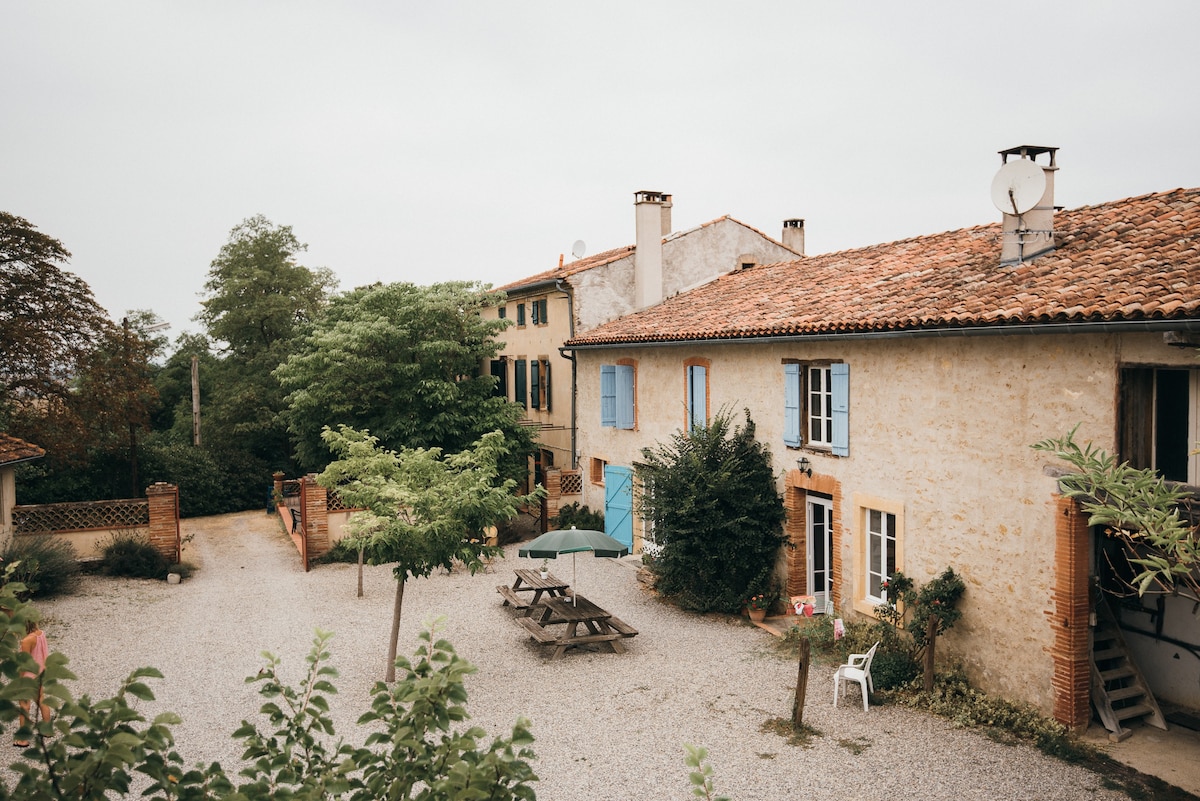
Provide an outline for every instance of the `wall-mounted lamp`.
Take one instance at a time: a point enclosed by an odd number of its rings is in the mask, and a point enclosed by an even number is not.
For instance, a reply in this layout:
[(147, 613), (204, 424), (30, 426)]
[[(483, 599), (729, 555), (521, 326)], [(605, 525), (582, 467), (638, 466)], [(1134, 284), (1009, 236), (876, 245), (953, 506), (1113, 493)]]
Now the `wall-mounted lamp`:
[(812, 469), (810, 461), (807, 457), (802, 456), (797, 461), (798, 468), (800, 472), (805, 473), (808, 477), (812, 477)]

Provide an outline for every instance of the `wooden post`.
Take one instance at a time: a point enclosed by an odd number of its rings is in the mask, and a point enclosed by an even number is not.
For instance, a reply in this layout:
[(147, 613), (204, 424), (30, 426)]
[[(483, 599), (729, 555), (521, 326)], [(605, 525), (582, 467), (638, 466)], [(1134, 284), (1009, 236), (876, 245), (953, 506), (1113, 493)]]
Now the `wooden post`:
[(810, 642), (805, 638), (801, 638), (800, 645), (798, 673), (792, 717), (793, 728), (798, 731), (803, 723), (803, 710), (806, 697), (806, 691), (810, 659)]
[(931, 615), (928, 622), (926, 634), (926, 643), (924, 657), (924, 692), (932, 692), (934, 684), (935, 646), (939, 624), (939, 619), (937, 615)]

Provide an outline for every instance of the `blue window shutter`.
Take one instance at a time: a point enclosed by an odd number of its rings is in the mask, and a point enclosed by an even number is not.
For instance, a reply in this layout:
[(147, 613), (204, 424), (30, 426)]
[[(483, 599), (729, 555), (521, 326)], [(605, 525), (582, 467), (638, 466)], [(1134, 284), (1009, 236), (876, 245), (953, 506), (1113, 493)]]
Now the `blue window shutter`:
[(514, 377), (515, 401), (524, 407), (527, 407), (526, 386), (526, 361), (522, 359), (517, 359), (515, 363)]
[(785, 385), (784, 402), (785, 410), (784, 441), (786, 446), (797, 447), (801, 446), (801, 376), (800, 365), (795, 363), (786, 363), (784, 367), (784, 381)]
[(531, 408), (537, 409), (541, 407), (540, 361), (535, 360), (531, 360), (529, 365), (530, 373), (530, 388)]
[(699, 365), (694, 365), (688, 367), (688, 430), (706, 425), (706, 399), (706, 367)]
[(551, 365), (549, 360), (542, 362), (542, 391), (544, 402), (544, 409), (551, 412), (551, 388), (550, 373)]
[(622, 429), (634, 429), (634, 388), (633, 384), (634, 374), (633, 366), (627, 365), (617, 365), (615, 377), (616, 413), (616, 427)]
[(617, 422), (616, 401), (616, 365), (600, 365), (601, 422), (602, 427), (615, 427)]
[(517, 326), (526, 326), (526, 319), (525, 304), (520, 302), (517, 306)]
[(849, 365), (844, 363), (835, 363), (830, 366), (830, 379), (832, 399), (832, 454), (839, 456), (849, 456)]

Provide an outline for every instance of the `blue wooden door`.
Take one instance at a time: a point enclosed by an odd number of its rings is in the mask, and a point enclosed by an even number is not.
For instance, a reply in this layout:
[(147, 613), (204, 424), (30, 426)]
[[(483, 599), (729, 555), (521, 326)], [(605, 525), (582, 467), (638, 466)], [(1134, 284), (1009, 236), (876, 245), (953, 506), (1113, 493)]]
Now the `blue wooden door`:
[(632, 495), (633, 471), (629, 468), (606, 465), (604, 469), (605, 487), (605, 533), (632, 549), (633, 537), (633, 522), (632, 518), (633, 502)]

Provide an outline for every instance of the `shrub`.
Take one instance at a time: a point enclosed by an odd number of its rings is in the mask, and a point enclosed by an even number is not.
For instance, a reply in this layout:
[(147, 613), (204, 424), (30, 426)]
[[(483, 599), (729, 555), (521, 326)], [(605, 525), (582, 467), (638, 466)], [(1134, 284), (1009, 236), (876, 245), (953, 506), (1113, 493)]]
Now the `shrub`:
[(330, 550), (321, 556), (313, 560), (313, 564), (329, 564), (344, 563), (357, 564), (359, 551), (358, 547), (352, 544), (352, 539), (344, 538), (334, 543)]
[(873, 660), (871, 668), (872, 682), (876, 690), (886, 690), (901, 687), (909, 683), (920, 674), (920, 665), (912, 658), (911, 654), (905, 651), (897, 652), (885, 652), (878, 650)]
[(126, 534), (117, 534), (103, 548), (103, 569), (106, 574), (117, 577), (164, 579), (170, 567), (167, 559), (142, 538)]
[(605, 520), (602, 512), (592, 510), (586, 505), (582, 506), (577, 502), (560, 507), (558, 514), (552, 522), (555, 529), (565, 529), (573, 526), (579, 529), (586, 529), (604, 531)]
[(22, 597), (26, 599), (33, 597), (47, 597), (68, 592), (73, 588), (80, 569), (77, 554), (71, 543), (61, 538), (40, 536), (13, 537), (1, 558), (5, 564), (15, 566), (7, 579), (26, 585)]
[(735, 426), (728, 411), (722, 410), (706, 426), (675, 434), (671, 442), (642, 450), (643, 459), (636, 469), (641, 485), (650, 491), (640, 493), (637, 500), (640, 513), (653, 524), (654, 542), (660, 548), (651, 566), (658, 591), (687, 610), (738, 613), (747, 597), (769, 592), (780, 549), (788, 544), (782, 528), (785, 513), (767, 448), (755, 439), (755, 425), (747, 410), (743, 426)]

